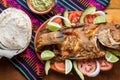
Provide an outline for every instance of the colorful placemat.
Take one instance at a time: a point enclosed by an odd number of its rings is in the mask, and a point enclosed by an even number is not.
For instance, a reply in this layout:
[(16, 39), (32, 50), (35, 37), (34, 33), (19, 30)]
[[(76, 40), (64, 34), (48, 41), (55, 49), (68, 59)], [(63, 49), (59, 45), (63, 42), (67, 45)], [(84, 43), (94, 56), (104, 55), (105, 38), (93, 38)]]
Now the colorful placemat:
[(109, 0), (56, 0), (56, 4), (53, 9), (54, 10), (51, 10), (48, 14), (44, 15), (38, 15), (31, 12), (28, 7), (26, 3), (26, 0), (0, 0), (0, 12), (5, 9), (9, 7), (14, 7), (22, 10), (28, 14), (31, 20), (33, 25), (32, 30), (33, 28), (32, 35), (32, 36), (30, 44), (28, 48), (22, 53), (21, 54), (16, 56), (11, 59), (8, 60), (24, 75), (27, 80), (41, 80), (41, 79), (44, 75), (44, 66), (39, 60), (36, 55), (34, 49), (34, 45), (33, 47), (34, 43), (34, 38), (36, 30), (40, 27), (41, 24), (51, 17), (59, 13), (62, 13), (65, 9), (72, 10), (79, 10), (83, 11), (84, 10), (89, 6), (96, 6), (98, 10), (104, 10), (107, 6), (109, 4)]

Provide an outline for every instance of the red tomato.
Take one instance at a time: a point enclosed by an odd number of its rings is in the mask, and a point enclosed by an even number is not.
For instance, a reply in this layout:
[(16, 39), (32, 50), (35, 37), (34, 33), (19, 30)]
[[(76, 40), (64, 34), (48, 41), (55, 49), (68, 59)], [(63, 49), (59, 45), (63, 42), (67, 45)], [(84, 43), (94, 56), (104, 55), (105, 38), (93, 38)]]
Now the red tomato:
[(61, 18), (56, 18), (52, 21), (56, 23), (57, 23), (63, 27), (62, 20)]
[(80, 18), (82, 12), (80, 11), (71, 11), (70, 13), (69, 11), (69, 16), (68, 17), (71, 23), (75, 23), (79, 22), (79, 18)]
[(88, 61), (78, 61), (78, 68), (84, 75), (88, 75), (86, 74), (91, 73), (95, 71), (97, 66), (96, 61), (92, 60)]
[(98, 14), (89, 14), (85, 16), (84, 21), (86, 24), (90, 24), (94, 22), (93, 21), (97, 16), (101, 16)]
[(57, 70), (64, 73), (65, 71), (65, 63), (63, 62), (55, 62), (54, 64)]
[(103, 58), (98, 60), (100, 64), (100, 70), (103, 71), (107, 71), (111, 69), (112, 69), (113, 65), (113, 64), (107, 61), (105, 61), (107, 60)]

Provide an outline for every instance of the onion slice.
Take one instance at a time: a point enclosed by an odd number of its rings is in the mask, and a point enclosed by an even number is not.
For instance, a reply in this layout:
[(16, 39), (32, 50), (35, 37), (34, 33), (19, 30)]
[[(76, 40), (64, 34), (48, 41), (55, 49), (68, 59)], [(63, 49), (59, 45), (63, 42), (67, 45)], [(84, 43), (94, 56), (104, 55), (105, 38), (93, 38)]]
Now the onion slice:
[(51, 22), (56, 18), (60, 18), (70, 23), (71, 23), (69, 19), (62, 16), (59, 16), (57, 15), (53, 17), (49, 20), (48, 24), (50, 22)]
[(96, 13), (101, 15), (102, 16), (106, 18), (106, 16), (105, 12), (101, 11), (97, 11), (93, 14), (97, 14)]
[(96, 62), (97, 66), (95, 71), (91, 73), (89, 73), (86, 75), (90, 77), (94, 77), (97, 76), (100, 72), (100, 64), (97, 60)]

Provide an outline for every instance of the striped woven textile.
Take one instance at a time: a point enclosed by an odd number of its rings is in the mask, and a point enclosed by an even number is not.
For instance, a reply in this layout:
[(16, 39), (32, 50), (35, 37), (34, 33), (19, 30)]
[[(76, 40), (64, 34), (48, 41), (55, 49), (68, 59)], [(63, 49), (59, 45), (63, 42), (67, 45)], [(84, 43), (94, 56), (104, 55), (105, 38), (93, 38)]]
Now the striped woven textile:
[(37, 57), (34, 50), (34, 45), (33, 47), (34, 43), (34, 38), (36, 30), (40, 27), (40, 25), (48, 19), (56, 14), (61, 13), (66, 9), (70, 10), (68, 11), (75, 10), (79, 10), (83, 11), (84, 10), (89, 6), (96, 6), (98, 10), (104, 10), (107, 5), (109, 4), (109, 0), (56, 0), (56, 4), (53, 9), (54, 10), (51, 10), (48, 14), (42, 15), (38, 15), (31, 12), (28, 7), (26, 3), (26, 0), (0, 0), (0, 12), (5, 9), (9, 7), (14, 7), (22, 10), (28, 14), (31, 20), (33, 25), (32, 30), (33, 28), (31, 41), (29, 46), (24, 52), (19, 55), (16, 56), (11, 59), (8, 60), (15, 66), (16, 70), (17, 69), (24, 75), (27, 80), (41, 80), (41, 79), (44, 75), (44, 66)]

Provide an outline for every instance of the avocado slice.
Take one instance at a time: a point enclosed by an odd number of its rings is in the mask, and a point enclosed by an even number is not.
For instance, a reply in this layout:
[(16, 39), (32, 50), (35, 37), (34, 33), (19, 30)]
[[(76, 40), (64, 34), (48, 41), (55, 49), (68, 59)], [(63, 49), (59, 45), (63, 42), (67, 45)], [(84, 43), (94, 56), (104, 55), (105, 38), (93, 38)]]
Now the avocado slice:
[(46, 61), (45, 66), (45, 72), (47, 76), (48, 74), (48, 72), (50, 68), (50, 61), (48, 61), (50, 60)]
[(82, 14), (80, 18), (80, 23), (83, 24), (84, 24), (84, 18), (87, 14), (91, 14), (95, 12), (96, 11), (96, 7), (88, 7)]
[(81, 79), (81, 80), (85, 80), (84, 75), (78, 70), (77, 63), (75, 60), (73, 63), (74, 68), (76, 72), (79, 76)]
[[(66, 27), (71, 27), (71, 25), (70, 21), (64, 20), (63, 21)], [(68, 10), (65, 10), (63, 13), (63, 17), (67, 18), (68, 20)]]
[(110, 52), (114, 54), (115, 55), (120, 57), (120, 51), (109, 49), (111, 50), (107, 50)]

